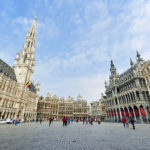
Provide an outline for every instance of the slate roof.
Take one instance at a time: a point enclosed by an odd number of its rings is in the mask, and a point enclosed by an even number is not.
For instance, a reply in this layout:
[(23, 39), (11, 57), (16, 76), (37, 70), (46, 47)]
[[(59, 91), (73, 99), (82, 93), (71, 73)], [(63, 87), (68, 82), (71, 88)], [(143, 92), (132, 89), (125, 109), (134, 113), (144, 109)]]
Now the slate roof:
[(29, 89), (31, 92), (36, 93), (36, 89), (33, 83), (31, 83), (31, 87)]
[(14, 71), (12, 67), (11, 67), (2, 60), (0, 58), (0, 73), (2, 73), (8, 77), (9, 77), (13, 80), (17, 82), (16, 76)]

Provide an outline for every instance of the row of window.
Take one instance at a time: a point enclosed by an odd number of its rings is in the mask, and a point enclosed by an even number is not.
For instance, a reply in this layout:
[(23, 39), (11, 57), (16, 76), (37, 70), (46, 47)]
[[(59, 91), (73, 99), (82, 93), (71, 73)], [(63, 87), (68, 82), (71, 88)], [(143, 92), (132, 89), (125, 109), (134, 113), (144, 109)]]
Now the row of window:
[(6, 84), (7, 83), (1, 83), (0, 81), (0, 90), (3, 91), (4, 91), (6, 87), (6, 91), (7, 93), (17, 95), (17, 88), (13, 86), (9, 85), (8, 87)]

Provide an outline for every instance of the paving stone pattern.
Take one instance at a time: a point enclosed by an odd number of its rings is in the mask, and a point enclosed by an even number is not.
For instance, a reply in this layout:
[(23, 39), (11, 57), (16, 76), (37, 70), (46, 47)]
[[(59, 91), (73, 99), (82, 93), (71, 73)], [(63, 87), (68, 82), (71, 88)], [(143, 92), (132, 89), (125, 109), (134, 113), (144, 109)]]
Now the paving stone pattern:
[(136, 124), (136, 130), (133, 130), (130, 124), (130, 128), (124, 128), (122, 124), (118, 123), (101, 123), (99, 126), (96, 122), (92, 125), (84, 125), (80, 122), (81, 123), (73, 123), (66, 127), (63, 127), (61, 122), (53, 122), (49, 128), (48, 122), (42, 122), (42, 124), (38, 123), (26, 123), (18, 124), (18, 126), (10, 125), (0, 125), (0, 150), (150, 150), (150, 125), (146, 124)]

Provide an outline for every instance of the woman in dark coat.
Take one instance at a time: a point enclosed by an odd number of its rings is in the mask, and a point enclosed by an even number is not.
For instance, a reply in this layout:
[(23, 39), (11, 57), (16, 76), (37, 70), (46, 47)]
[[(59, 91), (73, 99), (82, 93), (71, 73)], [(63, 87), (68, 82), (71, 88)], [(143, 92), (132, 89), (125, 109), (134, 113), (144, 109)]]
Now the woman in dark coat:
[(133, 127), (134, 130), (135, 128), (135, 124), (134, 126), (135, 121), (133, 117), (132, 116), (130, 121)]

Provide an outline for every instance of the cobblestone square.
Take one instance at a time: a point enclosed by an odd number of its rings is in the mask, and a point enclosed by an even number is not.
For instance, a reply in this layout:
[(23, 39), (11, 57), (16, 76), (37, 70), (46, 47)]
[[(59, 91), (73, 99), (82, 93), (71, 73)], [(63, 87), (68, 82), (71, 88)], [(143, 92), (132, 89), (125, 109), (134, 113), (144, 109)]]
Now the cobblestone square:
[(18, 124), (18, 126), (10, 125), (0, 125), (0, 150), (57, 150), (150, 150), (150, 126), (146, 124), (136, 124), (136, 130), (132, 130), (131, 124), (129, 128), (123, 128), (123, 125), (120, 123), (101, 123), (99, 126), (96, 122), (92, 125), (84, 125), (80, 122), (81, 123), (75, 123), (71, 124), (66, 127), (63, 127), (61, 122), (53, 122), (49, 128), (48, 122), (42, 122), (42, 124), (38, 123), (28, 123)]

